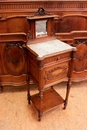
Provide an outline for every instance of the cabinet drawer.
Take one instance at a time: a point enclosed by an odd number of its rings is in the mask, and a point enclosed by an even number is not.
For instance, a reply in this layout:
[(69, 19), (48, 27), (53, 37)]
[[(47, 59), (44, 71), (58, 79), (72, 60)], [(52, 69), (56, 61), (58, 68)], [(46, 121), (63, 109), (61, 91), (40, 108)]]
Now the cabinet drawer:
[(68, 53), (59, 54), (55, 56), (50, 56), (52, 57), (46, 58), (44, 60), (44, 64), (49, 64), (53, 62), (56, 62), (61, 60), (70, 58), (70, 52), (66, 52)]

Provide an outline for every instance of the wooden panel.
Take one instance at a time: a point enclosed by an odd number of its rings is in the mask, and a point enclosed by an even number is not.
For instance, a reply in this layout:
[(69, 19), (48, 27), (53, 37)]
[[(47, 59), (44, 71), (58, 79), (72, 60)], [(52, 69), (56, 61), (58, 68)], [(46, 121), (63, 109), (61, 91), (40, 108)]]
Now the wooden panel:
[(60, 15), (69, 14), (73, 12), (75, 14), (82, 13), (87, 14), (87, 2), (84, 0), (83, 1), (81, 0), (75, 1), (77, 0), (54, 0), (56, 1), (50, 0), (49, 1), (43, 0), (30, 0), (32, 1), (28, 0), (2, 0), (4, 1), (0, 1), (0, 14), (3, 18), (4, 17), (10, 16), (16, 14), (16, 15), (23, 14), (21, 15), (26, 14), (28, 14), (26, 15), (32, 14), (40, 7), (44, 7), (46, 10), (55, 14), (55, 13)]
[(68, 14), (66, 15), (65, 15), (61, 17), (59, 15), (59, 19), (55, 22), (55, 32), (62, 33), (66, 33), (67, 32), (68, 33), (72, 31), (77, 31), (82, 30), (80, 31), (85, 30), (87, 30), (87, 15), (79, 14)]
[(60, 18), (62, 19), (59, 19), (60, 26), (59, 24), (59, 26), (56, 34), (55, 34), (57, 38), (67, 43), (72, 45), (73, 46), (77, 47), (77, 51), (75, 55), (74, 56), (75, 60), (74, 58), (74, 66), (73, 70), (72, 81), (77, 81), (86, 80), (87, 78), (87, 57), (86, 59), (87, 55), (87, 15), (83, 15), (79, 14), (80, 15), (76, 15), (72, 14), (74, 15), (67, 15)]
[(73, 42), (73, 46), (77, 47), (77, 51), (74, 56), (75, 57), (74, 61), (74, 65), (72, 79), (73, 81), (77, 81), (86, 80), (87, 78), (87, 38), (75, 38)]
[[(56, 1), (50, 0), (49, 1), (43, 0), (21, 0), (3, 0), (1, 1), (0, 2), (0, 40), (1, 42), (5, 42), (5, 40), (10, 41), (22, 40), (22, 41), (26, 42), (26, 34), (30, 28), (30, 26), (28, 22), (27, 24), (26, 16), (28, 16), (35, 13), (39, 7), (44, 7), (48, 12), (59, 15), (59, 19), (56, 19), (54, 23), (54, 29), (56, 33), (57, 38), (63, 41), (69, 43), (67, 44), (72, 44), (75, 37), (87, 37), (87, 16), (87, 2), (84, 0), (83, 1), (81, 0), (75, 1), (77, 0), (54, 0)], [(0, 73), (2, 73), (3, 67), (4, 67), (2, 61), (2, 51), (0, 51)], [(6, 81), (7, 80), (2, 78), (1, 77), (2, 81)], [(22, 33), (22, 35), (18, 35), (20, 33)], [(13, 80), (11, 77), (9, 79)], [(3, 46), (1, 45), (0, 45), (1, 48)], [(16, 32), (17, 34), (16, 36), (15, 34)], [(1, 35), (6, 34), (3, 36)], [(7, 84), (7, 83), (8, 82), (4, 83)], [(9, 32), (9, 36), (8, 34)], [(24, 36), (23, 34), (24, 32)]]
[[(63, 103), (64, 103), (64, 99), (53, 89), (49, 89), (43, 92), (43, 97), (44, 97), (42, 101), (43, 102), (42, 105), (42, 113), (44, 113), (50, 109), (50, 110), (57, 107), (59, 105)], [(40, 110), (40, 100), (41, 100), (39, 96), (39, 94), (36, 94), (32, 96), (31, 95), (31, 99), (34, 105), (39, 112)]]
[(21, 15), (17, 16), (11, 16), (3, 19), (2, 17), (0, 20), (0, 33), (17, 33), (22, 32), (25, 33), (23, 32), (28, 33), (29, 27), (29, 22), (28, 24), (26, 17), (28, 16), (26, 15)]
[(18, 33), (3, 33), (5, 34), (0, 34), (0, 49), (1, 47), (0, 54), (0, 84), (3, 85), (9, 85), (18, 86), (25, 85), (26, 83), (26, 75), (27, 71), (26, 60), (26, 51), (24, 47), (23, 46), (26, 42), (26, 34), (24, 33), (16, 34)]

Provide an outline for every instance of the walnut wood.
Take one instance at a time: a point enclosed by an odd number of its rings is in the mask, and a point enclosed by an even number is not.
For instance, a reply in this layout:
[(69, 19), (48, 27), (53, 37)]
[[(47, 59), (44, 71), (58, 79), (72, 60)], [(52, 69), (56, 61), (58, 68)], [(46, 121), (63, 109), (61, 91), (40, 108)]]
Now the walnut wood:
[[(56, 107), (57, 107), (57, 105), (64, 103), (64, 110), (66, 107), (68, 102), (68, 98), (71, 84), (71, 80), (72, 74), (73, 69), (72, 64), (70, 66), (71, 55), (71, 51), (63, 52), (61, 53), (63, 54), (58, 54), (47, 56), (41, 59), (41, 60), (37, 58), (37, 55), (31, 50), (27, 47), (28, 51), (28, 65), (29, 71), (28, 92), (28, 101), (30, 105), (30, 101), (32, 101), (35, 107), (38, 111), (38, 117), (39, 121), (40, 121), (43, 114), (44, 113)], [(67, 81), (67, 85), (66, 96), (65, 100), (58, 95), (60, 94), (55, 93), (54, 89), (50, 88), (50, 90), (49, 87), (63, 81)], [(30, 94), (30, 83), (29, 85), (30, 78), (33, 79), (34, 83), (38, 86), (39, 93), (32, 96)], [(48, 87), (48, 90), (45, 89), (47, 89)]]
[(27, 71), (25, 70), (27, 70), (26, 65), (26, 51), (24, 47), (23, 46), (25, 45), (26, 41), (26, 34), (24, 33), (17, 33), (19, 34), (15, 33), (14, 34), (10, 33), (4, 33), (6, 34), (2, 33), (4, 34), (0, 34), (0, 49), (1, 47), (0, 52), (0, 88), (2, 91), (2, 86), (7, 85), (19, 86), (24, 85), (27, 83), (26, 80), (26, 75)]
[[(56, 38), (55, 37), (50, 35), (51, 29), (46, 31), (48, 35), (39, 37), (35, 37), (36, 32), (35, 31), (35, 23), (38, 19), (43, 20), (45, 17), (45, 19), (51, 21), (52, 19), (50, 15), (50, 17), (46, 15), (44, 16), (39, 14), (39, 16), (32, 16), (28, 18), (27, 18), (29, 23), (32, 28), (31, 34), (32, 36), (28, 41), (26, 45), (27, 51), (27, 58), (28, 78), (27, 82), (28, 90), (28, 99), (29, 105), (31, 100), (38, 112), (38, 120), (41, 121), (42, 114), (56, 107), (60, 104), (64, 103), (64, 109), (65, 109), (67, 105), (70, 88), (71, 84), (71, 80), (73, 68), (73, 60), (71, 62), (71, 58), (72, 60), (74, 54), (71, 52), (73, 52), (72, 47), (71, 47), (66, 44), (64, 44), (71, 48), (69, 48), (65, 49), (65, 45), (64, 47), (62, 45), (62, 51), (58, 51), (60, 47), (61, 49), (60, 45), (62, 44), (64, 45), (61, 41), (56, 40)], [(65, 100), (54, 90), (52, 86), (63, 81), (67, 81), (67, 85), (66, 96)], [(31, 78), (38, 87), (39, 93), (35, 94), (31, 96), (30, 93), (30, 80)], [(51, 50), (52, 51), (54, 43), (56, 42), (57, 43), (56, 48), (57, 47), (57, 52), (53, 51), (55, 52), (48, 54), (45, 46), (49, 44), (51, 46), (47, 49)], [(46, 54), (42, 56), (40, 55), (43, 50), (44, 54), (46, 49), (46, 52)], [(41, 47), (38, 51), (38, 42)], [(49, 23), (47, 26), (47, 27), (52, 25), (50, 21)], [(55, 16), (56, 15), (52, 16), (54, 18)], [(33, 46), (34, 48), (34, 49), (32, 48)], [(54, 40), (55, 42), (53, 42)], [(58, 48), (57, 46), (58, 45)]]
[[(59, 107), (57, 106), (63, 103), (64, 103), (64, 99), (52, 88), (45, 90), (43, 93), (42, 105), (42, 109), (41, 112), (44, 113), (50, 110), (50, 109), (54, 109), (52, 108)], [(40, 99), (39, 94), (34, 94), (36, 95), (31, 96), (31, 99), (35, 107), (39, 112), (40, 110)]]
[(26, 63), (26, 48), (24, 47), (25, 43), (26, 45), (27, 37), (26, 33), (27, 34), (29, 29), (29, 25), (26, 18), (27, 16), (28, 15), (24, 15), (20, 16), (10, 16), (6, 18), (1, 18), (0, 21), (0, 53), (0, 85), (1, 83), (0, 89), (2, 92), (2, 86), (12, 85), (13, 86), (19, 86), (26, 85), (27, 81), (26, 82), (27, 75), (26, 77), (27, 72)]
[(3, 0), (3, 1), (1, 0), (0, 3), (0, 15), (3, 17), (5, 17), (13, 15), (20, 15), (27, 14), (25, 15), (34, 14), (34, 12), (36, 12), (39, 7), (43, 7), (48, 11), (51, 13), (61, 15), (74, 13), (75, 14), (83, 14), (81, 13), (87, 14), (87, 4), (86, 0), (60, 0), (52, 1), (54, 0), (45, 1), (47, 0)]
[(56, 34), (55, 34), (57, 38), (73, 46), (77, 47), (77, 51), (75, 55), (74, 56), (74, 65), (72, 77), (72, 81), (76, 82), (80, 81), (85, 80), (87, 79), (87, 61), (86, 57), (87, 49), (87, 23), (86, 24), (87, 19), (87, 15), (81, 14), (67, 14), (69, 15), (65, 15), (61, 17), (62, 18), (57, 21), (58, 22), (59, 20), (59, 27), (55, 29), (58, 29)]
[[(29, 36), (30, 25), (27, 20), (26, 17), (31, 15), (35, 13), (38, 9), (39, 7), (43, 7), (49, 12), (56, 15), (57, 14), (58, 16), (59, 17), (52, 21), (49, 29), (50, 30), (53, 25), (53, 29), (52, 33), (56, 32), (55, 33), (57, 34), (55, 34), (57, 38), (69, 44), (73, 44), (75, 38), (85, 39), (83, 38), (87, 37), (87, 23), (86, 25), (87, 17), (87, 2), (84, 0), (83, 1), (81, 0), (58, 0), (54, 1), (50, 0), (49, 1), (43, 0), (40, 1), (36, 0), (32, 1), (34, 0), (1, 0), (0, 3), (0, 48), (3, 48), (1, 49), (0, 50), (0, 77), (1, 87), (3, 82), (3, 86), (4, 85), (12, 84), (10, 85), (22, 85), (22, 81), (24, 85), (25, 82), (26, 84), (26, 81), (24, 77), (26, 77), (26, 71), (20, 74), (22, 74), (23, 75), (18, 74), (18, 79), (16, 74), (15, 79), (14, 76), (11, 72), (6, 72), (7, 76), (6, 78), (4, 71), (5, 71), (4, 65), (5, 67), (3, 60), (4, 62), (3, 55), (4, 49), (7, 44), (7, 39), (10, 43), (10, 41), (24, 41), (24, 44), (27, 40), (27, 39)], [(86, 75), (86, 67), (81, 74), (81, 70), (80, 73), (76, 72), (76, 70), (73, 74), (73, 81), (77, 81), (87, 79)], [(81, 62), (85, 60), (85, 64), (86, 62), (86, 58), (83, 56), (84, 57)], [(22, 80), (21, 84), (20, 82), (20, 77)], [(84, 48), (83, 45), (82, 48)], [(24, 64), (23, 62), (22, 66)], [(15, 83), (18, 82), (20, 83)], [(20, 35), (20, 39), (19, 37)], [(21, 77), (22, 75), (22, 79)]]

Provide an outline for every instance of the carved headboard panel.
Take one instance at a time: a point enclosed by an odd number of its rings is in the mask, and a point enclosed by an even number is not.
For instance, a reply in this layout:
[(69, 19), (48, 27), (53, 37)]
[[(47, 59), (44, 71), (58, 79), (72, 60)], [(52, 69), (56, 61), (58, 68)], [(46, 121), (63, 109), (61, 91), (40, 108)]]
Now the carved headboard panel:
[(87, 37), (87, 15), (79, 14), (68, 14), (70, 15), (65, 15), (61, 17), (60, 16), (58, 20), (56, 20), (55, 25), (55, 34), (57, 38), (69, 44), (72, 44), (74, 38), (78, 37), (79, 38), (83, 37)]
[(57, 23), (58, 25), (56, 29), (56, 34), (55, 32), (56, 37), (62, 41), (63, 41), (71, 45), (76, 47), (77, 49), (77, 50), (74, 56), (73, 72), (72, 75), (72, 81), (76, 81), (76, 82), (84, 80), (87, 80), (87, 16), (85, 15), (80, 14), (78, 15), (69, 15), (63, 16), (63, 17), (58, 19), (58, 24), (56, 21), (56, 25)]
[(68, 14), (70, 15), (65, 15), (59, 18), (58, 21), (57, 20), (55, 27), (56, 25), (56, 33), (65, 33), (73, 31), (77, 31), (82, 30), (80, 31), (85, 30), (87, 30), (87, 15), (79, 14)]
[(28, 16), (26, 15), (20, 15), (18, 16), (12, 16), (5, 18), (1, 18), (0, 21), (0, 33), (16, 33), (20, 32), (27, 33), (29, 29), (29, 22), (28, 24), (26, 17)]

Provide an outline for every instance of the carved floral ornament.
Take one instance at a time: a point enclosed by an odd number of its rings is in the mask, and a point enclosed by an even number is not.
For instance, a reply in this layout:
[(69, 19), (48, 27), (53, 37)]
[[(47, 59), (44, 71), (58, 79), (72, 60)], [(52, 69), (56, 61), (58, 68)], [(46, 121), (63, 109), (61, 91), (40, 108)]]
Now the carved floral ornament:
[(45, 15), (50, 14), (52, 13), (48, 13), (44, 8), (45, 7), (40, 7), (35, 14), (35, 16), (38, 15)]

